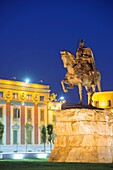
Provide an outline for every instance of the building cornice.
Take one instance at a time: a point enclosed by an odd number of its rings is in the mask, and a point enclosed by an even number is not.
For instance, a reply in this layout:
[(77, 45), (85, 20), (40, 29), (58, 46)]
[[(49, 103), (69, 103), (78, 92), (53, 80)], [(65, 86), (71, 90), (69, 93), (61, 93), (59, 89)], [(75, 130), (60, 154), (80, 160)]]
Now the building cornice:
[(17, 81), (5, 80), (0, 79), (0, 88), (5, 89), (18, 90), (22, 91), (23, 89), (23, 91), (36, 92), (45, 93), (49, 93), (50, 91), (50, 87), (47, 85), (34, 84)]

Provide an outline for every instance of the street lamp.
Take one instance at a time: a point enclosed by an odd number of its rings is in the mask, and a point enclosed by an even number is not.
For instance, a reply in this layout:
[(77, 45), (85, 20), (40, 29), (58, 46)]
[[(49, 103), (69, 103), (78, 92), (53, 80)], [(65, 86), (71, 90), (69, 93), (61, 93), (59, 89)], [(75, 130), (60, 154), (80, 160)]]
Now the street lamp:
[(65, 96), (61, 96), (58, 100), (60, 102), (65, 103), (66, 101), (64, 97)]
[(29, 83), (30, 79), (29, 81), (29, 78), (26, 78), (25, 81), (27, 83)]
[(40, 80), (36, 83), (42, 83), (43, 81), (44, 80)]
[(60, 101), (64, 100), (64, 96), (62, 96), (59, 98), (59, 102)]

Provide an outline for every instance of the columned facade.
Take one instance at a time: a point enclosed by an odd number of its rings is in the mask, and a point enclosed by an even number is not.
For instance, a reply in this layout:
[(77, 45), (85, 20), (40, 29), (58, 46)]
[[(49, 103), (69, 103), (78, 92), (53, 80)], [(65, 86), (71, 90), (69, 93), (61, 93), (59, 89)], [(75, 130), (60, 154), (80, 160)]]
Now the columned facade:
[(4, 127), (4, 132), (2, 141), (3, 145), (2, 148), (6, 148), (7, 149), (2, 151), (7, 152), (8, 150), (12, 152), (12, 151), (19, 150), (18, 148), (26, 147), (26, 143), (32, 150), (33, 148), (36, 152), (37, 146), (42, 144), (41, 135), (41, 129), (43, 125), (47, 126), (47, 124), (53, 124), (53, 127), (56, 123), (56, 110), (59, 110), (61, 107), (61, 102), (51, 101), (50, 88), (49, 86), (37, 84), (30, 84), (23, 82), (7, 80), (1, 80), (0, 78), (0, 121), (3, 123)]

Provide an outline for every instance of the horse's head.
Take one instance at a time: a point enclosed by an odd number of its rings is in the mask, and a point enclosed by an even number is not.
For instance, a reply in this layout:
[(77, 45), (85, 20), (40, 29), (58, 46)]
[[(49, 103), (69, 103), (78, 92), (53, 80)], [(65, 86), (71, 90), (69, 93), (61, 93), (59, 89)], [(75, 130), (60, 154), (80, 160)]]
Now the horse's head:
[(66, 67), (70, 64), (69, 63), (68, 59), (69, 61), (67, 51), (60, 51), (61, 56), (61, 60), (62, 59), (64, 64), (64, 68), (68, 68)]
[(61, 54), (64, 65), (64, 68), (67, 68), (68, 65), (73, 66), (74, 64), (74, 58), (73, 54), (72, 54), (69, 52), (65, 50), (64, 51), (60, 51), (60, 55)]

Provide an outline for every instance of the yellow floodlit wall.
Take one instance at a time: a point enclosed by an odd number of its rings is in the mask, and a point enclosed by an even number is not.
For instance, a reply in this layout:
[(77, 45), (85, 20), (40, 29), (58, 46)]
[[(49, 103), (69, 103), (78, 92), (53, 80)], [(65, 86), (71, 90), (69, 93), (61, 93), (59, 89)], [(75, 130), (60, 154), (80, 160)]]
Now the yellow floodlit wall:
[(93, 106), (99, 107), (100, 108), (111, 109), (112, 111), (113, 105), (113, 91), (107, 91), (103, 92), (98, 92), (94, 93), (93, 97), (92, 95)]

